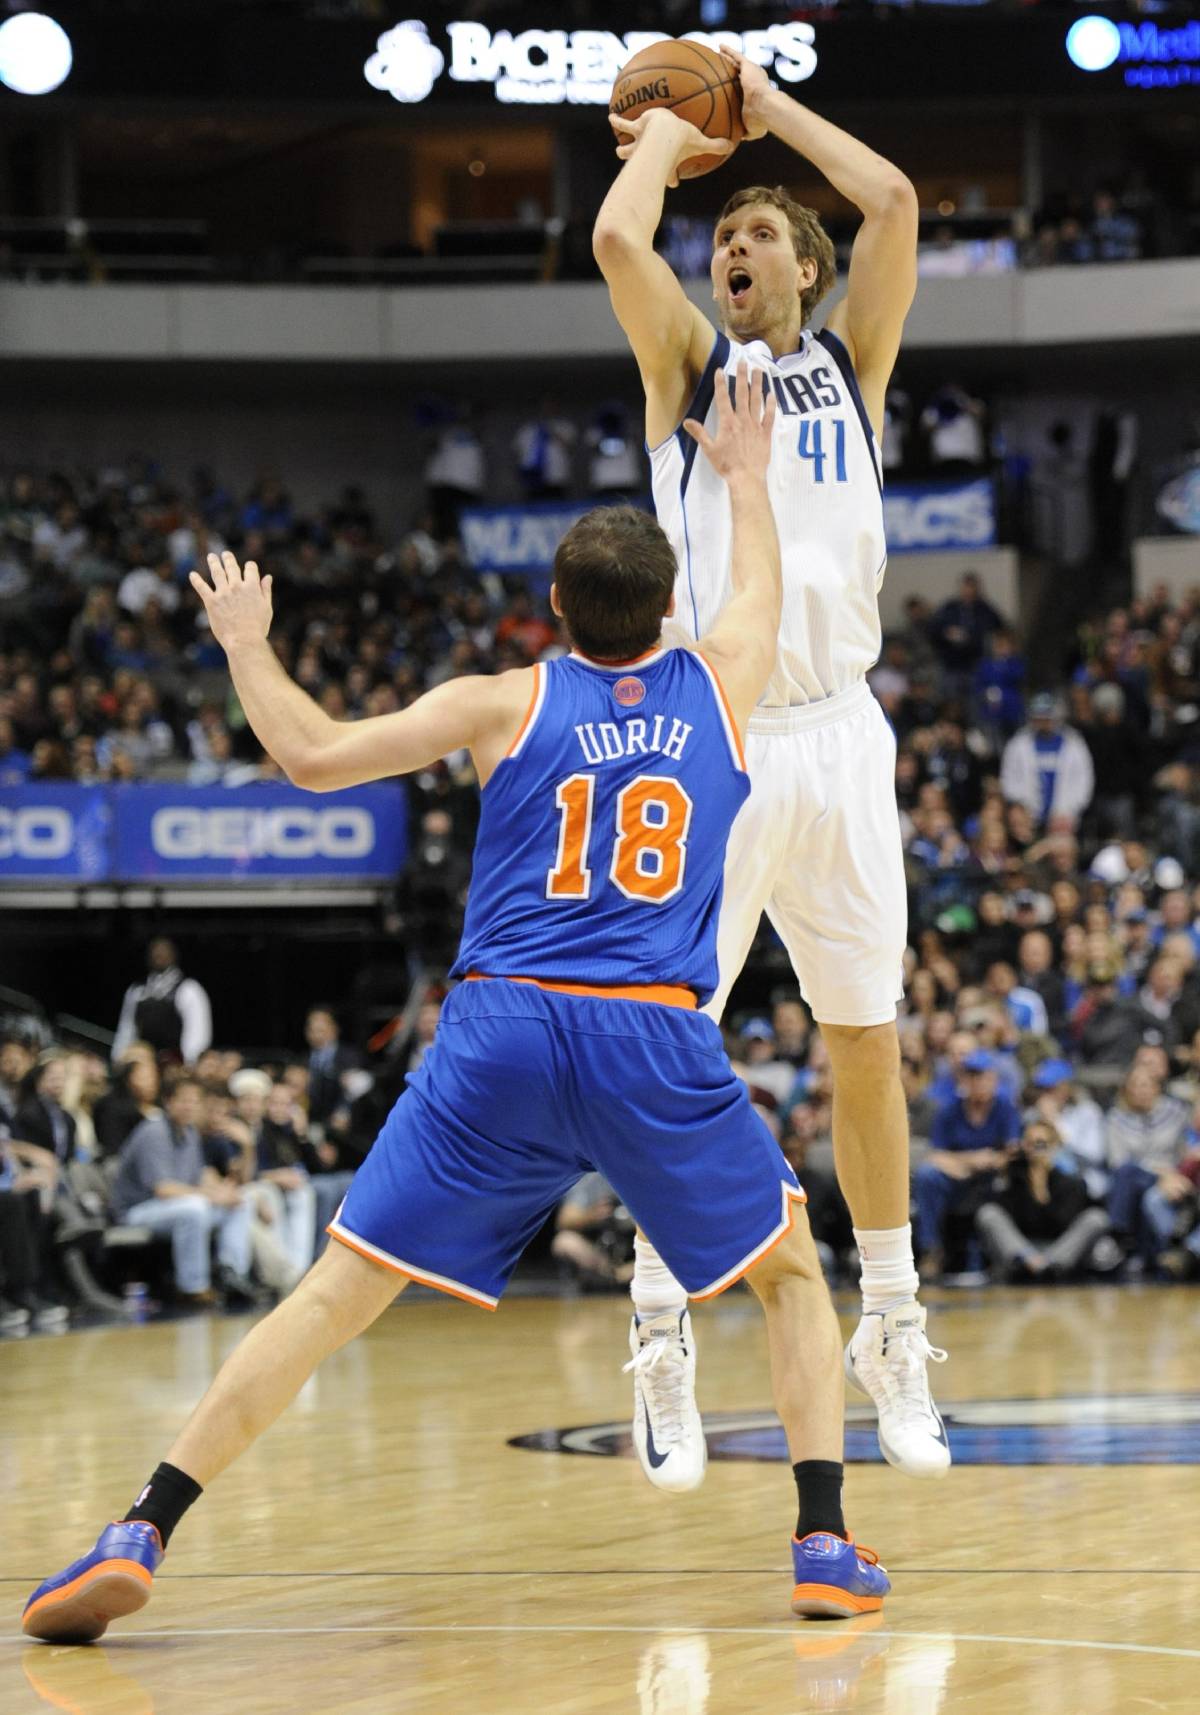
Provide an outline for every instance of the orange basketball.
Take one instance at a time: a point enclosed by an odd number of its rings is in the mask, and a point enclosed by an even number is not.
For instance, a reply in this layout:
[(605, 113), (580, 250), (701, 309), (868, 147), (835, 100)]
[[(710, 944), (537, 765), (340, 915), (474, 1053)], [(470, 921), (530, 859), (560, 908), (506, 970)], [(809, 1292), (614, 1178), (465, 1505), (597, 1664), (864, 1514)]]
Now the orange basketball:
[[(733, 67), (715, 50), (697, 42), (680, 39), (655, 43), (631, 57), (618, 76), (610, 98), (609, 113), (630, 120), (655, 107), (668, 107), (709, 137), (726, 139), (736, 147), (744, 136), (741, 87)], [(728, 159), (728, 155), (701, 156), (687, 162), (684, 176), (693, 177), (712, 171)]]

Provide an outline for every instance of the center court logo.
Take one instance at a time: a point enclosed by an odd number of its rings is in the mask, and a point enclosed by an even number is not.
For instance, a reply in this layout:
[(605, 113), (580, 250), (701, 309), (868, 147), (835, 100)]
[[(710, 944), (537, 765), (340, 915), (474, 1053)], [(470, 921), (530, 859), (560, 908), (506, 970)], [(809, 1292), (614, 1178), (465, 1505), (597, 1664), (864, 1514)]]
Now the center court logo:
[[(1200, 1464), (1200, 1396), (1183, 1393), (1042, 1399), (1007, 1399), (965, 1402), (941, 1408), (956, 1465), (1131, 1465)], [(718, 1461), (789, 1462), (783, 1429), (774, 1413), (738, 1412), (703, 1415), (709, 1458)], [(511, 1439), (507, 1445), (532, 1451), (610, 1457), (633, 1456), (628, 1421), (538, 1431)], [(846, 1462), (881, 1462), (874, 1413), (868, 1406), (846, 1410)]]
[(613, 688), (613, 695), (616, 702), (623, 707), (634, 707), (643, 700), (646, 692), (644, 683), (635, 676), (626, 676), (617, 681)]

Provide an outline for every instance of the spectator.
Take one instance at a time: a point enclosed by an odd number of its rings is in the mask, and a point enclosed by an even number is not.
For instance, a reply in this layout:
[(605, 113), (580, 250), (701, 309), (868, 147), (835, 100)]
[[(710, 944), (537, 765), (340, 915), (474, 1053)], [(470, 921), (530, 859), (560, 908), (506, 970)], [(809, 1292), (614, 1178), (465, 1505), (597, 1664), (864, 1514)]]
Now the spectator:
[(974, 667), (972, 686), (972, 704), (976, 719), (987, 731), (994, 746), (1002, 745), (1023, 724), (1025, 704), (1024, 689), (1027, 674), (1027, 664), (1023, 655), (1019, 653), (1013, 633), (1006, 627), (1000, 626), (986, 634), (985, 655)]
[(1169, 1192), (1183, 1155), (1188, 1118), (1187, 1107), (1175, 1097), (1164, 1094), (1160, 1082), (1146, 1065), (1134, 1065), (1126, 1075), (1118, 1102), (1110, 1112), (1106, 1124), (1108, 1160), (1112, 1175), (1107, 1208), (1115, 1231), (1143, 1262), (1152, 1262), (1162, 1247), (1160, 1236), (1146, 1210), (1146, 1194), (1161, 1186)]
[(1105, 1068), (1120, 1068), (1128, 1065), (1142, 1042), (1150, 1038), (1150, 1032), (1162, 1036), (1138, 1002), (1120, 995), (1117, 986), (1120, 965), (1108, 958), (1102, 958), (1088, 965), (1086, 991), (1072, 1013), (1070, 1022), (1080, 1057), (1086, 1065)]
[(628, 498), (636, 494), (644, 483), (639, 438), (630, 432), (628, 415), (623, 405), (613, 404), (600, 408), (585, 434), (585, 444), (588, 451), (588, 490), (594, 497), (622, 496)]
[(935, 393), (920, 417), (921, 427), (928, 439), (930, 461), (936, 474), (942, 476), (971, 474), (983, 468), (986, 460), (985, 409), (983, 403), (955, 384), (948, 384)]
[(38, 1329), (64, 1328), (70, 1313), (59, 1300), (49, 1278), (47, 1208), (58, 1180), (55, 1165), (30, 1159), (30, 1152), (14, 1149), (0, 1125), (0, 1333), (20, 1333), (31, 1324)]
[(16, 1112), (13, 1132), (21, 1141), (38, 1146), (62, 1165), (74, 1158), (76, 1151), (76, 1122), (62, 1105), (66, 1087), (67, 1057), (56, 1049), (42, 1055), (25, 1079), (21, 1101)]
[(1000, 615), (981, 593), (980, 581), (976, 573), (966, 573), (960, 581), (958, 595), (942, 604), (933, 615), (929, 635), (942, 667), (954, 686), (964, 691), (968, 690), (975, 670), (983, 657), (989, 636), (1004, 626)]
[(995, 1173), (1007, 1160), (1007, 1152), (1020, 1136), (1020, 1117), (1014, 1104), (998, 1091), (996, 1059), (992, 1053), (977, 1048), (963, 1058), (961, 1092), (940, 1106), (934, 1117), (930, 1152), (915, 1171), (916, 1233), (922, 1273), (931, 1278), (941, 1275), (945, 1257), (950, 1217), (972, 1217), (984, 1201)]
[[(257, 1185), (269, 1189), (278, 1210), (276, 1223), (297, 1279), (308, 1269), (314, 1258), (316, 1198), (306, 1165), (310, 1152), (303, 1117), (292, 1089), (283, 1082), (270, 1083), (257, 1139)], [(238, 1080), (251, 1075), (242, 1071), (230, 1082), (233, 1095), (238, 1096)]]
[(8, 1034), (0, 1042), (0, 1124), (6, 1124), (10, 1132), (15, 1125), (17, 1112), (22, 1100), (25, 1081), (36, 1065), (37, 1054), (30, 1042), (22, 1035)]
[(546, 399), (537, 417), (523, 424), (518, 430), (513, 443), (519, 475), (526, 498), (533, 501), (562, 498), (571, 486), (573, 449), (577, 434), (574, 424), (559, 413), (553, 400)]
[[(1090, 1206), (1084, 1180), (1052, 1164), (1062, 1142), (1051, 1123), (1036, 1119), (1025, 1126), (1017, 1155), (1010, 1161), (977, 1214), (976, 1224), (997, 1274), (1011, 1281), (1068, 1278), (1085, 1270), (1101, 1242), (1110, 1232), (1109, 1218), (1103, 1209)], [(1114, 1248), (1104, 1260), (1120, 1257)]]
[(98, 1154), (102, 1159), (116, 1156), (127, 1138), (142, 1121), (157, 1116), (160, 1076), (156, 1057), (149, 1045), (135, 1042), (127, 1049), (115, 1072), (111, 1088), (97, 1100), (93, 1116)]
[(796, 1081), (796, 1070), (793, 1064), (777, 1055), (774, 1029), (766, 1019), (757, 1017), (748, 1020), (741, 1028), (731, 1053), (731, 1062), (735, 1071), (747, 1084), (755, 1101), (760, 1102), (765, 1095), (773, 1111), (786, 1101)]
[(125, 994), (113, 1044), (113, 1058), (119, 1058), (134, 1038), (148, 1042), (159, 1054), (180, 1056), (185, 1064), (193, 1064), (212, 1042), (211, 1004), (205, 989), (194, 979), (185, 976), (179, 965), (176, 944), (162, 936), (151, 941), (147, 951), (147, 976), (144, 982), (131, 984)]
[(308, 1114), (313, 1123), (323, 1124), (344, 1100), (342, 1074), (358, 1066), (358, 1055), (340, 1043), (340, 1029), (333, 1009), (324, 1005), (310, 1008), (305, 1020), (305, 1036), (308, 1047)]
[(1049, 1058), (1035, 1068), (1032, 1080), (1033, 1104), (1025, 1119), (1039, 1118), (1052, 1126), (1061, 1140), (1062, 1149), (1056, 1165), (1082, 1176), (1089, 1196), (1098, 1202), (1106, 1196), (1110, 1183), (1104, 1116), (1098, 1104), (1075, 1084), (1072, 1063), (1064, 1058)]
[(559, 1205), (551, 1251), (565, 1277), (585, 1289), (613, 1289), (627, 1284), (633, 1277), (635, 1224), (627, 1211), (620, 1207), (612, 1190), (600, 1173), (584, 1174)]
[(805, 1063), (812, 1040), (812, 1027), (810, 1014), (798, 995), (785, 994), (774, 999), (772, 1011), (772, 1023), (775, 1034), (776, 1055), (797, 1069)]
[(1135, 833), (1139, 806), (1144, 796), (1150, 766), (1145, 744), (1138, 727), (1126, 718), (1126, 695), (1119, 685), (1105, 682), (1096, 686), (1090, 700), (1095, 719), (1082, 732), (1092, 759), (1094, 775), (1098, 787), (1093, 804), (1096, 832), (1103, 838), (1130, 839)]
[(483, 448), (468, 412), (443, 430), (424, 469), (434, 536), (440, 543), (458, 535), (460, 513), (463, 507), (481, 501), (486, 484), (486, 468)]
[(1022, 989), (1031, 991), (1040, 997), (1046, 1012), (1048, 1032), (1057, 1038), (1064, 1032), (1066, 1015), (1063, 978), (1054, 967), (1054, 946), (1049, 934), (1041, 929), (1030, 929), (1023, 933), (1018, 944), (1017, 982)]
[(210, 1245), (215, 1236), (218, 1264), (216, 1281), (227, 1300), (257, 1303), (257, 1293), (247, 1277), (250, 1263), (250, 1209), (239, 1188), (225, 1180), (204, 1163), (198, 1127), (202, 1116), (200, 1084), (189, 1073), (175, 1073), (165, 1082), (162, 1115), (142, 1121), (123, 1145), (110, 1199), (115, 1220), (148, 1229), (171, 1238), (176, 1290), (182, 1302), (208, 1308), (219, 1301), (212, 1287)]
[(1035, 696), (1030, 703), (1030, 722), (1007, 742), (1002, 755), (1001, 784), (1005, 799), (1023, 806), (1038, 826), (1073, 829), (1093, 797), (1094, 776), (1090, 752), (1079, 734), (1063, 723), (1062, 703), (1054, 694), (1042, 692)]
[(1138, 260), (1142, 254), (1140, 229), (1136, 219), (1119, 208), (1115, 195), (1108, 187), (1096, 191), (1092, 200), (1092, 216), (1089, 233), (1094, 257), (1099, 262), (1114, 262)]

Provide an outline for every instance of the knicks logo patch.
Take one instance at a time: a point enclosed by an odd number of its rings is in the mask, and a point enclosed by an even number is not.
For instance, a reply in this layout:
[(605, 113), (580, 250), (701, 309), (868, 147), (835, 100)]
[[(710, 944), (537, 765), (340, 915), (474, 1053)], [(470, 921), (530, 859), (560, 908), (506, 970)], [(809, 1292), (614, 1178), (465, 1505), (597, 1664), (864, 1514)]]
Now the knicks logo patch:
[(626, 676), (617, 681), (613, 687), (613, 695), (616, 702), (623, 707), (629, 708), (637, 705), (644, 699), (646, 692), (645, 684), (636, 676)]

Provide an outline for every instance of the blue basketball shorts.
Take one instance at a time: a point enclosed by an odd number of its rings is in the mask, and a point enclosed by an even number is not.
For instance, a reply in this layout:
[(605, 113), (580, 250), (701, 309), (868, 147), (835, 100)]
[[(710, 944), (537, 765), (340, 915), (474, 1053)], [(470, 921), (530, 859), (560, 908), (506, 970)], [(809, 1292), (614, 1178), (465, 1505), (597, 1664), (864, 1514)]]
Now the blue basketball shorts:
[(328, 1231), (362, 1254), (407, 1276), (493, 1310), (524, 1248), (577, 1179), (592, 1169), (603, 1174), (692, 1298), (712, 1297), (732, 1284), (789, 1231), (803, 1190), (729, 1064), (718, 1028), (703, 1013), (658, 1003), (548, 991), (532, 984), (490, 979), (459, 984), (444, 1006), (435, 1041), (392, 1110)]

